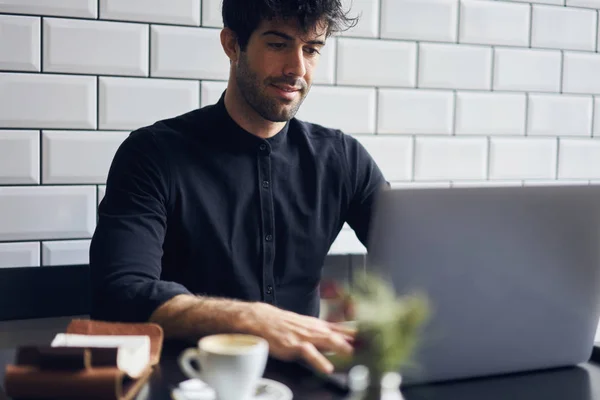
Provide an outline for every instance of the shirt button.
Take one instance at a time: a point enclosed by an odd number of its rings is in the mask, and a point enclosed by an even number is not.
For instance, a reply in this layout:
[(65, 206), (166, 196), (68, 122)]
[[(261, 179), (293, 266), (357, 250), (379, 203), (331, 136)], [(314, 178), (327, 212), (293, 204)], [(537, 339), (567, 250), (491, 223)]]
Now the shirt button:
[(267, 148), (266, 144), (261, 144), (259, 147), (259, 148), (261, 151), (265, 151)]
[(272, 235), (266, 235), (265, 240), (269, 242), (272, 241), (273, 238)]
[(273, 290), (273, 288), (270, 284), (268, 287), (267, 285), (267, 294), (272, 294)]
[(262, 183), (262, 187), (266, 189), (268, 189), (270, 185), (269, 181), (263, 181)]

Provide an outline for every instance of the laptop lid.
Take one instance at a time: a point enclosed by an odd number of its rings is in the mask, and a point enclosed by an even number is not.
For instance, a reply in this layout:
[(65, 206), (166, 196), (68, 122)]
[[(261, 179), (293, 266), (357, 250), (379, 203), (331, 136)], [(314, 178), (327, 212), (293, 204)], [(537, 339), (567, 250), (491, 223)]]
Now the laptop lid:
[(586, 361), (590, 357), (599, 316), (600, 294), (600, 186), (549, 186), (545, 187), (491, 187), (440, 189), (396, 189), (381, 193), (374, 216), (369, 244), (368, 267), (388, 276), (400, 295), (419, 291), (425, 293), (431, 301), (432, 315), (422, 334), (420, 346), (414, 358), (414, 367), (402, 370), (405, 383), (422, 383), (571, 365)]

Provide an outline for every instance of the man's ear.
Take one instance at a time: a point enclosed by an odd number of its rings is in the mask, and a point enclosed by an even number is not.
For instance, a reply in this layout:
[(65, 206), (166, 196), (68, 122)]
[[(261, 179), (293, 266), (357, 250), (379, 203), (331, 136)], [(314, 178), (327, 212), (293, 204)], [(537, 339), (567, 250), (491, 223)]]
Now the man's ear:
[(229, 28), (226, 27), (221, 30), (220, 37), (222, 46), (231, 63), (236, 63), (240, 52), (236, 34)]

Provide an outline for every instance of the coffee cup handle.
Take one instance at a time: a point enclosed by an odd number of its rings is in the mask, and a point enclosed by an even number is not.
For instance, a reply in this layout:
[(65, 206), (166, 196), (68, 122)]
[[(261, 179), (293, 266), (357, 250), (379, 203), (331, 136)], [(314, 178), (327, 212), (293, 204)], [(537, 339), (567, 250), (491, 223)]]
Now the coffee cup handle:
[(191, 363), (192, 359), (199, 360), (200, 354), (198, 349), (194, 348), (188, 348), (181, 354), (178, 360), (178, 364), (184, 373), (188, 378), (195, 379), (202, 379), (201, 372), (194, 368)]

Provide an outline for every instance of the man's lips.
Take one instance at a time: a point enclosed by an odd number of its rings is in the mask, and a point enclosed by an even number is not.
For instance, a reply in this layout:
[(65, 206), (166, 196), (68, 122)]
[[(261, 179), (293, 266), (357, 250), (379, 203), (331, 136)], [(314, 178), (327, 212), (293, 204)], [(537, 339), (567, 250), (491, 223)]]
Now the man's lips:
[(293, 86), (285, 85), (280, 85), (272, 84), (271, 87), (273, 87), (278, 96), (283, 98), (287, 100), (293, 100), (296, 96), (300, 89)]
[(272, 85), (279, 89), (286, 92), (294, 92), (302, 90), (300, 89), (302, 88), (297, 88), (293, 86), (288, 85), (274, 84)]

